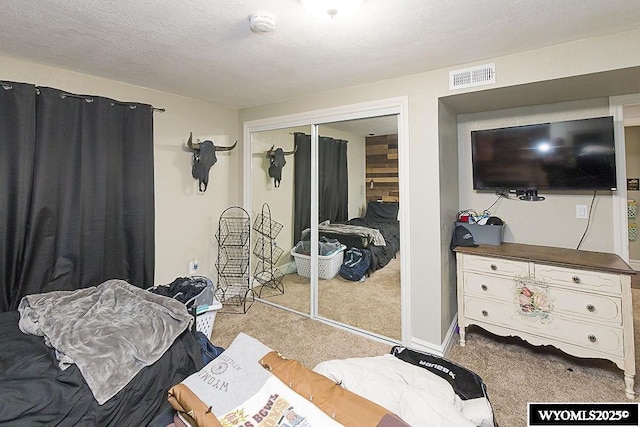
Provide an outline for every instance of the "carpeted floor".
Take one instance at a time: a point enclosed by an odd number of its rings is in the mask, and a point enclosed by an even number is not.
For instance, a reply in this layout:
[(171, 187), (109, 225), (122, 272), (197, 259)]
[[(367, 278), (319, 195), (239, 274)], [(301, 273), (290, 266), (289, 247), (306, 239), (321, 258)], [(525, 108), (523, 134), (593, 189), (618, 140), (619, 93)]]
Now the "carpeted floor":
[(467, 333), (467, 343), (465, 347), (454, 345), (449, 353), (448, 358), (478, 373), (484, 380), (500, 426), (526, 426), (527, 402), (627, 402), (624, 390), (623, 372), (611, 362), (593, 359), (581, 359), (567, 355), (552, 347), (534, 347), (517, 338), (503, 338), (492, 335), (479, 328), (475, 328)]
[(342, 330), (321, 322), (260, 302), (256, 301), (246, 314), (238, 314), (221, 312), (217, 314), (212, 333), (212, 343), (226, 348), (241, 331), (259, 340), (274, 350), (278, 351), (285, 357), (296, 359), (308, 367), (313, 367), (320, 362), (326, 360), (379, 355), (389, 352), (391, 345), (373, 340)]
[[(581, 359), (569, 356), (551, 347), (534, 347), (519, 339), (498, 337), (476, 327), (468, 329), (467, 344), (464, 348), (457, 345), (457, 336), (448, 358), (478, 373), (485, 381), (498, 423), (503, 427), (513, 427), (526, 426), (527, 402), (627, 402), (624, 391), (623, 373), (612, 362), (590, 359)], [(390, 351), (391, 345), (363, 337), (257, 301), (246, 314), (232, 314), (218, 313), (212, 334), (214, 345), (227, 346), (240, 331), (244, 332), (260, 340), (286, 357), (299, 359), (305, 366), (313, 367), (320, 361), (338, 358), (362, 357), (385, 354)], [(636, 354), (640, 345), (640, 316), (634, 319)], [(633, 289), (634, 311), (640, 314), (640, 290)], [(640, 387), (636, 386), (637, 394)]]
[[(353, 282), (343, 279), (339, 275), (329, 280), (319, 280), (319, 295), (318, 300), (319, 316), (400, 341), (401, 335), (400, 257), (398, 256), (381, 269), (377, 270), (362, 282)], [(294, 273), (285, 275), (282, 281), (285, 291), (284, 295), (266, 286), (261, 294), (262, 298), (270, 302), (304, 313), (309, 313), (309, 293), (310, 279)], [(256, 288), (257, 295), (261, 288)]]

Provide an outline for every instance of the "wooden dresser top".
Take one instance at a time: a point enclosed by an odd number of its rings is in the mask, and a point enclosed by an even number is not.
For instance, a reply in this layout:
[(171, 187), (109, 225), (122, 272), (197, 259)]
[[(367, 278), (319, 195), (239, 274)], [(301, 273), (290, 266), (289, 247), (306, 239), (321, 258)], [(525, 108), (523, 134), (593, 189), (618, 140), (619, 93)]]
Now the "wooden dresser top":
[(476, 247), (456, 247), (453, 251), (461, 253), (531, 262), (538, 262), (571, 268), (579, 268), (621, 274), (632, 275), (636, 273), (625, 261), (616, 254), (543, 246), (512, 243), (503, 243), (499, 245), (480, 245)]

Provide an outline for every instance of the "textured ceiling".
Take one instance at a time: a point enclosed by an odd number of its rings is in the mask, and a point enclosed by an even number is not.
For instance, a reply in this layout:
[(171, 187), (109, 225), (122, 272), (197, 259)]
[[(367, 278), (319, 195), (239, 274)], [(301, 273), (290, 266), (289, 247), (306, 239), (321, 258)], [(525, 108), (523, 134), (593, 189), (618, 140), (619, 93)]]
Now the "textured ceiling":
[[(304, 95), (461, 64), (516, 52), (640, 27), (640, 0), (395, 0), (366, 0), (352, 16), (332, 19), (313, 16), (296, 0), (3, 0), (0, 4), (0, 54), (46, 64), (238, 108), (261, 105)], [(248, 17), (259, 10), (276, 15), (276, 32), (258, 35), (250, 31)]]

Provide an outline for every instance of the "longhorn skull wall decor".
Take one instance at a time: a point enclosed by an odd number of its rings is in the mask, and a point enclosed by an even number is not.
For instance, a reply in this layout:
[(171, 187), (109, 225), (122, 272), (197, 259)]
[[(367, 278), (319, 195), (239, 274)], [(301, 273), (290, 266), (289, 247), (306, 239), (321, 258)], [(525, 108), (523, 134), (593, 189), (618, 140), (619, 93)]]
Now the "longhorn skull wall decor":
[(275, 146), (272, 146), (266, 153), (270, 161), (270, 165), (268, 171), (269, 176), (274, 179), (274, 185), (277, 189), (280, 185), (282, 173), (282, 169), (286, 163), (285, 155), (290, 155), (296, 153), (297, 147), (292, 151), (286, 152), (281, 148), (274, 149)]
[(237, 141), (231, 146), (215, 146), (211, 140), (200, 141), (198, 139), (196, 143), (192, 143), (192, 132), (187, 142), (187, 146), (192, 150), (193, 154), (192, 171), (192, 175), (198, 182), (198, 188), (200, 192), (205, 192), (207, 188), (209, 177), (209, 169), (217, 162), (216, 151), (230, 151), (237, 145)]

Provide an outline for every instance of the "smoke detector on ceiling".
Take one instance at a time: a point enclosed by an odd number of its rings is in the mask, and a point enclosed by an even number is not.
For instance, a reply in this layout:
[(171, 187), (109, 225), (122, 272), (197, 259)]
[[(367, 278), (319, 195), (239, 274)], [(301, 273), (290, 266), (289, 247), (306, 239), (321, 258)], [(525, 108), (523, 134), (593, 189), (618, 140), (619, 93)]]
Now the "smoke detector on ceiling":
[(275, 15), (265, 12), (259, 12), (253, 14), (249, 17), (250, 25), (251, 30), (255, 33), (259, 34), (273, 32), (276, 28)]

